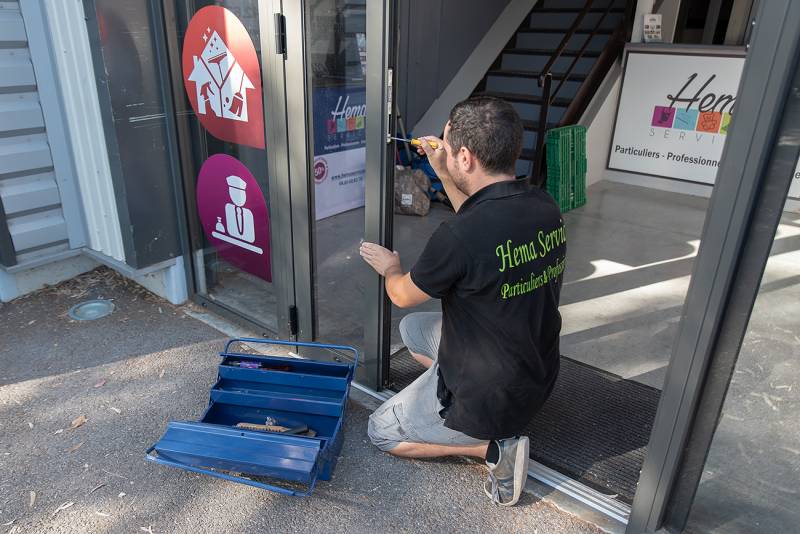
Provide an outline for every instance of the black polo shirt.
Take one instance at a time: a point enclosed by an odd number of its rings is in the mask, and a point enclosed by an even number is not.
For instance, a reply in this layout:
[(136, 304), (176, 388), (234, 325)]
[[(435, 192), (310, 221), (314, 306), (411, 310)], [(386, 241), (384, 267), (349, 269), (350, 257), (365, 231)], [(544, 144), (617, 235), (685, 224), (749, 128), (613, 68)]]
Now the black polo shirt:
[(554, 384), (559, 367), (559, 338), (561, 323), (558, 305), (566, 254), (565, 233), (559, 208), (547, 193), (522, 181), (506, 181), (487, 186), (468, 198), (455, 217), (439, 225), (411, 272), (411, 278), (418, 287), (432, 297), (441, 299), (443, 312), (442, 336), (438, 354), (439, 374), (438, 395), (444, 407), (445, 426), (479, 439), (501, 439), (520, 434), (547, 398)]

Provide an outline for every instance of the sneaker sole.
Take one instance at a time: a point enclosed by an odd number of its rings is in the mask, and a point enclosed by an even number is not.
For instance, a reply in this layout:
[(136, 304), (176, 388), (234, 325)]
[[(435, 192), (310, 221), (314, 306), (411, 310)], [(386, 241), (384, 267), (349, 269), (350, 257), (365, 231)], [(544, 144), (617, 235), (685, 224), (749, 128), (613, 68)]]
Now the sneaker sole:
[(516, 454), (514, 473), (514, 495), (512, 500), (507, 503), (498, 503), (502, 506), (512, 506), (517, 503), (527, 480), (527, 476), (529, 460), (529, 439), (526, 435), (519, 439)]

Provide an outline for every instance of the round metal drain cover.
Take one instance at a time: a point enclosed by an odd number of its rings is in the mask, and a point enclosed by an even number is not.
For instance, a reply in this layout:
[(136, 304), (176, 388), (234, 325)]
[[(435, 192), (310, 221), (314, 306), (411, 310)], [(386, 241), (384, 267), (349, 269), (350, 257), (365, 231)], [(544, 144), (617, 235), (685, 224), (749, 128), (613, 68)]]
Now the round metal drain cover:
[(106, 316), (110, 314), (114, 311), (114, 304), (109, 300), (100, 299), (98, 300), (92, 300), (83, 302), (71, 307), (68, 313), (71, 318), (78, 321), (95, 320)]

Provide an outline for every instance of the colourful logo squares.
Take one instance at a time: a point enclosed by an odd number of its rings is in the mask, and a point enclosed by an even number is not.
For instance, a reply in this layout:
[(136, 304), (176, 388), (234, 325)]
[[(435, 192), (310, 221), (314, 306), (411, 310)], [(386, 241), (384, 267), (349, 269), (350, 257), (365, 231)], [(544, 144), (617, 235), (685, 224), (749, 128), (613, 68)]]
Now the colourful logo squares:
[(720, 128), (722, 117), (720, 112), (700, 112), (697, 127), (697, 131), (712, 133), (717, 133)]
[(672, 127), (675, 112), (675, 108), (663, 106), (655, 106), (651, 126), (668, 128)]
[(699, 111), (697, 110), (677, 109), (675, 115), (674, 122), (672, 127), (677, 129), (694, 131), (698, 120)]
[(723, 135), (727, 135), (729, 126), (731, 121), (732, 117), (730, 113), (726, 112), (722, 114), (722, 119), (720, 128), (719, 133)]
[(327, 133), (330, 134), (345, 133), (350, 131), (363, 130), (365, 127), (365, 116), (355, 116), (349, 118), (331, 119), (327, 120), (326, 123)]
[(732, 118), (731, 113), (727, 112), (724, 113), (711, 111), (707, 112), (702, 112), (696, 109), (681, 109), (663, 106), (655, 106), (651, 122), (652, 126), (664, 128), (673, 128), (681, 130), (685, 130), (726, 135)]

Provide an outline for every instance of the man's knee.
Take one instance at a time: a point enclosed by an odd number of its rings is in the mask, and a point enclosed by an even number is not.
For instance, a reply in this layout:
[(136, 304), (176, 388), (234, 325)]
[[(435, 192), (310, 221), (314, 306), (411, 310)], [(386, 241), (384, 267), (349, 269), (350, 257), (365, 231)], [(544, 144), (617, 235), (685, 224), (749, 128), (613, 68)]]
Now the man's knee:
[(403, 395), (401, 393), (388, 400), (372, 413), (369, 418), (367, 432), (370, 439), (373, 444), (384, 452), (390, 452), (399, 444), (408, 440), (406, 431), (403, 422)]
[(379, 414), (380, 408), (369, 417), (367, 433), (372, 444), (385, 452), (390, 452), (401, 442), (399, 434), (391, 424), (387, 422), (385, 416)]
[(401, 320), (399, 327), (400, 334), (403, 342), (410, 352), (423, 355), (433, 360), (436, 355), (436, 349), (431, 344), (431, 334), (428, 332), (431, 328), (431, 319), (435, 314), (428, 312), (416, 312), (405, 316)]
[(399, 323), (399, 330), (401, 338), (406, 346), (413, 340), (417, 339), (418, 336), (419, 326), (418, 320), (414, 317), (416, 313), (411, 313), (411, 314), (404, 316)]

